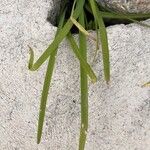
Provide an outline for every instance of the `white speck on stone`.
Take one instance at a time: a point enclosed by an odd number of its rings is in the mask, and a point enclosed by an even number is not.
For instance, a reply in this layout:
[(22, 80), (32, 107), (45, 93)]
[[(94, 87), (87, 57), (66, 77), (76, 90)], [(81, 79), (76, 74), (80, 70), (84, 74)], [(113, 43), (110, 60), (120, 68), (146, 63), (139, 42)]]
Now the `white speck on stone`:
[[(20, 1), (12, 0), (5, 0), (0, 3), (0, 83), (0, 97), (1, 101), (0, 106), (0, 149), (5, 150), (12, 150), (16, 149), (27, 150), (73, 150), (77, 149), (79, 137), (80, 123), (80, 111), (79, 64), (66, 40), (62, 43), (59, 48), (57, 60), (46, 111), (46, 117), (43, 130), (42, 142), (37, 146), (36, 142), (37, 122), (39, 110), (39, 105), (46, 68), (46, 64), (36, 72), (30, 72), (27, 67), (29, 57), (28, 44), (34, 49), (37, 59), (53, 39), (57, 29), (46, 21), (47, 14), (51, 7), (53, 0), (41, 0), (37, 1), (33, 0)], [(86, 144), (86, 150), (119, 150), (132, 150), (136, 149), (143, 150), (149, 150), (150, 144), (150, 88), (141, 88), (142, 84), (150, 80), (150, 29), (134, 24), (129, 25), (117, 25), (107, 28), (109, 42), (111, 61), (111, 82), (109, 88), (106, 84), (103, 77), (101, 57), (101, 53), (98, 54), (94, 68), (99, 80), (96, 84), (89, 84), (89, 121), (88, 138)], [(88, 45), (89, 61), (93, 60), (95, 44), (92, 40), (88, 40)], [(144, 22), (150, 24), (150, 19)], [(91, 33), (95, 36), (95, 31)], [(72, 102), (76, 99), (76, 103)]]

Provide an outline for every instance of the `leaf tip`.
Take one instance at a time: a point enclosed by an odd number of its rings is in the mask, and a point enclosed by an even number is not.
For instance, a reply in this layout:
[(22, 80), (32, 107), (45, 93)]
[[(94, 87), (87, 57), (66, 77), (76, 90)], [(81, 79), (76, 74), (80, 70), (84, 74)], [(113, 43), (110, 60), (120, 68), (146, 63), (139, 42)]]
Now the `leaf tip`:
[(146, 87), (150, 87), (150, 82), (148, 82), (146, 83), (141, 86), (142, 88)]
[(97, 82), (97, 77), (96, 77), (91, 80), (93, 84)]
[(33, 50), (28, 44), (29, 50), (29, 54), (30, 56), (28, 64), (28, 69), (32, 71), (33, 69), (34, 53)]
[(41, 139), (39, 138), (37, 138), (37, 144), (40, 144)]
[(106, 83), (109, 87), (110, 83), (110, 79), (108, 80), (106, 80)]

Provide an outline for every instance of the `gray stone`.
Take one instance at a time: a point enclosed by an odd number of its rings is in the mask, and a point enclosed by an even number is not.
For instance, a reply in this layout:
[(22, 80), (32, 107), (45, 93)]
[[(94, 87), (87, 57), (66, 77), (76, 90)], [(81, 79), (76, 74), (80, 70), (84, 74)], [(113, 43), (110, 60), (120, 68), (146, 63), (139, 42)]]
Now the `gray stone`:
[[(0, 149), (5, 150), (76, 150), (78, 144), (80, 121), (80, 117), (79, 64), (66, 40), (63, 41), (59, 48), (58, 56), (47, 106), (42, 142), (38, 146), (36, 143), (36, 133), (40, 98), (46, 67), (46, 63), (37, 72), (30, 72), (27, 67), (28, 55), (28, 44), (35, 49), (35, 57), (38, 58), (45, 49), (52, 41), (57, 29), (46, 21), (48, 11), (52, 8), (53, 4), (52, 0), (23, 0), (19, 1), (13, 0), (5, 0), (0, 3), (0, 83)], [(113, 26), (107, 28), (111, 60), (111, 80), (109, 88), (106, 84), (103, 77), (101, 57), (101, 48), (98, 54), (96, 61), (93, 65), (94, 70), (98, 76), (98, 82), (95, 84), (89, 84), (89, 128), (87, 141), (85, 150), (132, 150), (136, 149), (143, 150), (149, 150), (150, 144), (150, 88), (141, 88), (141, 85), (150, 80), (150, 67), (149, 63), (150, 57), (150, 29), (135, 24), (131, 24), (126, 26), (122, 24)], [(88, 39), (88, 55), (90, 65), (93, 59), (95, 48), (95, 43)], [(144, 22), (150, 24), (150, 19)], [(95, 35), (94, 30), (91, 34)]]
[(150, 0), (95, 0), (98, 2), (103, 6), (110, 9), (114, 11), (126, 13), (150, 13)]

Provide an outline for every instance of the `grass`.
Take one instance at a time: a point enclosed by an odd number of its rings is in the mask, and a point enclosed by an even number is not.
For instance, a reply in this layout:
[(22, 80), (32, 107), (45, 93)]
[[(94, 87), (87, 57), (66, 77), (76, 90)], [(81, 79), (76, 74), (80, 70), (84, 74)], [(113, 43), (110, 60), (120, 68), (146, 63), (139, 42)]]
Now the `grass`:
[[(99, 40), (101, 41), (102, 51), (103, 68), (104, 76), (106, 83), (108, 84), (110, 80), (110, 72), (109, 49), (106, 29), (104, 19), (106, 18), (113, 19), (122, 19), (131, 21), (139, 24), (146, 27), (150, 27), (149, 25), (140, 22), (135, 19), (149, 18), (150, 14), (118, 14), (109, 10), (104, 10), (97, 4), (95, 0), (75, 0), (70, 11), (70, 5), (68, 6), (68, 0), (64, 0), (63, 5), (61, 9), (57, 24), (58, 24), (58, 29), (55, 37), (53, 41), (45, 51), (38, 59), (34, 64), (34, 52), (30, 46), (30, 57), (28, 67), (32, 72), (40, 68), (43, 63), (48, 60), (48, 64), (44, 82), (41, 99), (40, 105), (38, 125), (37, 136), (37, 143), (39, 144), (41, 140), (44, 122), (46, 105), (48, 97), (48, 92), (50, 88), (50, 85), (55, 65), (55, 61), (57, 56), (58, 46), (66, 36), (74, 53), (80, 63), (80, 84), (81, 94), (80, 92), (81, 98), (81, 124), (80, 129), (79, 146), (78, 150), (84, 150), (86, 141), (86, 137), (88, 133), (88, 78), (94, 83), (97, 81), (97, 77), (90, 65), (87, 61), (87, 48), (86, 39), (87, 35), (91, 39), (96, 41), (96, 49), (98, 49)], [(73, 27), (79, 34), (79, 44), (77, 44), (73, 37), (72, 32)], [(97, 31), (97, 37), (92, 37), (88, 32), (89, 28)], [(71, 15), (68, 17), (68, 13)], [(89, 14), (91, 17), (87, 17)], [(150, 84), (148, 83), (146, 86)]]

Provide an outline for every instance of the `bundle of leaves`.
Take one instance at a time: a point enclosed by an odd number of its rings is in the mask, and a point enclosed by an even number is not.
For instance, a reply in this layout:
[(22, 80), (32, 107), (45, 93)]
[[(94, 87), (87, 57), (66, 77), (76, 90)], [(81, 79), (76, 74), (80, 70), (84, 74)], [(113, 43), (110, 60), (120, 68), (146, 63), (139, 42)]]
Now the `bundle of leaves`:
[[(109, 20), (127, 20), (131, 22), (135, 22), (141, 25), (146, 27), (150, 27), (150, 26), (136, 20), (141, 19), (149, 18), (150, 14), (124, 14), (113, 12), (110, 10), (104, 8), (98, 4), (97, 4), (95, 0), (75, 0), (70, 2), (69, 0), (63, 0), (61, 7), (60, 13), (57, 18), (57, 24), (58, 28), (54, 40), (44, 52), (38, 59), (34, 64), (34, 53), (31, 47), (30, 52), (29, 69), (32, 71), (39, 69), (44, 62), (48, 60), (48, 64), (41, 98), (41, 102), (40, 106), (38, 126), (37, 137), (37, 143), (40, 143), (42, 134), (46, 106), (48, 95), (49, 90), (54, 68), (57, 55), (58, 48), (63, 39), (67, 37), (69, 43), (75, 55), (78, 59), (80, 63), (80, 79), (81, 85), (80, 83), (81, 95), (81, 122), (79, 142), (79, 150), (84, 150), (86, 139), (88, 132), (88, 80), (91, 80), (94, 84), (97, 80), (97, 77), (94, 72), (90, 65), (87, 61), (87, 49), (86, 38), (88, 37), (95, 41), (98, 50), (98, 41), (101, 41), (102, 54), (103, 66), (104, 77), (107, 84), (109, 83), (110, 79), (110, 68), (109, 53), (106, 26)], [(77, 44), (72, 34), (73, 32), (79, 33), (79, 44)], [(92, 29), (96, 31), (96, 37), (94, 37), (87, 31)]]

